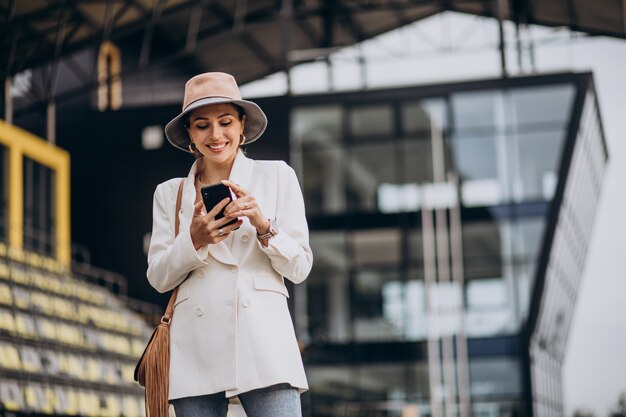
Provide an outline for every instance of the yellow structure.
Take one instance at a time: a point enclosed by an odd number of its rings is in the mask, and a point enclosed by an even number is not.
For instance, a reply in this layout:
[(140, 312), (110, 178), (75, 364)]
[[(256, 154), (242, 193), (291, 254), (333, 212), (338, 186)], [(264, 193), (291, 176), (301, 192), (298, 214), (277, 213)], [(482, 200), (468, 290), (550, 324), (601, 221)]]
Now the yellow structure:
[(121, 64), (121, 54), (120, 49), (109, 41), (102, 42), (99, 52), (97, 68), (98, 68), (98, 107), (100, 111), (104, 111), (108, 109), (113, 110), (117, 110), (121, 108), (122, 102)]
[(68, 152), (20, 128), (0, 120), (0, 144), (8, 149), (8, 166), (9, 218), (9, 249), (15, 252), (22, 253), (23, 248), (24, 202), (23, 162), (25, 156), (51, 169), (55, 174), (55, 203), (56, 256), (59, 262), (69, 268), (71, 260), (70, 206), (70, 157)]

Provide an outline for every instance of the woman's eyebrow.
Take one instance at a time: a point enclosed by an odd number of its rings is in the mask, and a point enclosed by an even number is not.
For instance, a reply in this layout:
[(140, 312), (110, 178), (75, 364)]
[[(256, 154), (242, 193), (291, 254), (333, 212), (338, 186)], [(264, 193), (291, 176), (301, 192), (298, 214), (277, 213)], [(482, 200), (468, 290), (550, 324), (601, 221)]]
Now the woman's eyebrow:
[[(194, 121), (202, 119), (205, 120), (209, 120), (209, 118), (202, 116), (197, 116), (192, 120)], [(225, 113), (217, 117), (218, 119), (223, 117), (226, 116), (230, 116), (234, 117), (235, 116), (229, 113)]]

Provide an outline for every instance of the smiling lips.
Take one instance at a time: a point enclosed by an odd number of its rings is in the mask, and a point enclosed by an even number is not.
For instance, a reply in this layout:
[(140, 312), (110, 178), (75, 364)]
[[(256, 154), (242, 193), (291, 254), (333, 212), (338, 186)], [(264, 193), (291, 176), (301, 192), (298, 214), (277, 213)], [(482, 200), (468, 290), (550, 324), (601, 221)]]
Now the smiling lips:
[(208, 144), (209, 149), (213, 152), (220, 152), (224, 149), (226, 148), (227, 143), (221, 143), (223, 144), (209, 145)]

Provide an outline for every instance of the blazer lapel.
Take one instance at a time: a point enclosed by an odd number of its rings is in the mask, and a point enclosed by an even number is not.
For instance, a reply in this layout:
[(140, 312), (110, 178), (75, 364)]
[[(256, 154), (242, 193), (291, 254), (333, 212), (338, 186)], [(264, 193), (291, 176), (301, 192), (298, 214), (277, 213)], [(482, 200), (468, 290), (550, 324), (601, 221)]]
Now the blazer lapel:
[[(195, 181), (195, 175), (198, 162), (198, 160), (193, 163), (183, 188), (183, 194), (181, 206), (180, 221), (180, 226), (181, 230), (188, 229), (190, 226), (194, 211), (194, 205), (196, 196)], [(216, 244), (208, 244), (208, 250), (210, 255), (220, 262), (227, 264), (237, 265), (236, 261), (223, 241)]]
[(241, 150), (239, 150), (232, 167), (229, 180), (239, 185), (245, 189), (248, 189), (251, 179), (254, 165), (253, 161), (245, 156)]
[[(240, 228), (233, 232), (231, 251), (232, 256), (238, 261), (241, 262), (248, 252), (252, 245), (247, 245), (242, 243), (254, 238), (256, 232), (249, 222), (247, 218), (243, 218), (244, 222)], [(248, 190), (250, 185), (254, 167), (254, 162), (243, 154), (243, 152), (239, 151), (234, 162), (229, 179), (231, 181)]]

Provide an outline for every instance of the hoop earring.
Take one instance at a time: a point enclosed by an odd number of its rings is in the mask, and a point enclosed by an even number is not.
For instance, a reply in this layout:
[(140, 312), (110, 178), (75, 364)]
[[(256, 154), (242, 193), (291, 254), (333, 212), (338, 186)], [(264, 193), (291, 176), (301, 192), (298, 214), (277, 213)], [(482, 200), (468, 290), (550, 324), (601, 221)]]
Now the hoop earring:
[(243, 145), (245, 143), (246, 139), (245, 135), (241, 134), (240, 137), (240, 145)]

